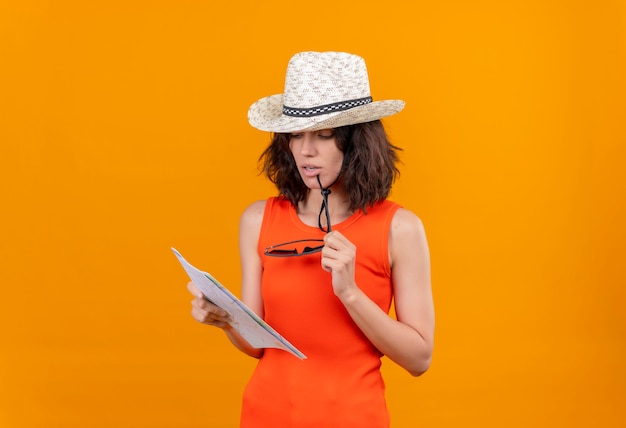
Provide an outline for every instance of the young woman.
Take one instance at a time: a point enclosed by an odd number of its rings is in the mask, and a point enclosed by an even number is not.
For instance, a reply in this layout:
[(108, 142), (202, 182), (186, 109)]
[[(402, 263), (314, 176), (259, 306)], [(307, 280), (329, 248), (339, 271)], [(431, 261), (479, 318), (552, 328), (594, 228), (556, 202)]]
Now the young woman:
[[(191, 283), (193, 317), (200, 322), (222, 328), (235, 347), (260, 360), (244, 392), (241, 427), (388, 427), (390, 420), (384, 397), (384, 385), (380, 371), (382, 354), (418, 377), (430, 366), (434, 335), (434, 312), (431, 289), (429, 253), (423, 225), (417, 216), (387, 199), (397, 174), (397, 148), (389, 142), (380, 119), (399, 112), (405, 104), (397, 100), (372, 102), (368, 78), (364, 60), (356, 55), (336, 52), (305, 52), (294, 55), (288, 66), (284, 94), (263, 98), (251, 106), (248, 120), (256, 128), (273, 133), (271, 143), (260, 157), (266, 174), (277, 187), (280, 195), (248, 206), (240, 220), (240, 249), (242, 269), (242, 301), (308, 357), (303, 361), (282, 350), (252, 348), (229, 324), (226, 312), (202, 298), (201, 292)], [(393, 300), (396, 318), (388, 315)]]

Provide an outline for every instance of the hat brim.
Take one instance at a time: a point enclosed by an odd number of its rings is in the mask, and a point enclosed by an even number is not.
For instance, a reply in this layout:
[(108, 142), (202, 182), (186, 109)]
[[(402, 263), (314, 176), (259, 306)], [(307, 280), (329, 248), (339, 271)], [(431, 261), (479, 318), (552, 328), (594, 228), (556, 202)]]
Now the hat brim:
[(291, 117), (283, 114), (283, 94), (278, 94), (260, 99), (249, 108), (248, 115), (249, 124), (258, 129), (264, 131), (285, 133), (299, 131), (312, 131), (374, 121), (400, 112), (404, 107), (405, 103), (401, 100), (387, 100), (374, 102), (346, 110), (317, 116), (303, 117)]

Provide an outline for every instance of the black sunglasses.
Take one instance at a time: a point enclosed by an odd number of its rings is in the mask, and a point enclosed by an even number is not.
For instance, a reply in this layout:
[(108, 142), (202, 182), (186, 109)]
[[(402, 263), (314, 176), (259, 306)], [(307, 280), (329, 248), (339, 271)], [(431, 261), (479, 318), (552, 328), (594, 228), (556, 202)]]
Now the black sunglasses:
[[(267, 247), (264, 251), (264, 255), (276, 257), (285, 257), (302, 256), (316, 253), (321, 251), (324, 246), (323, 239), (301, 239), (278, 244)], [(317, 179), (320, 186), (321, 192), (323, 199), (322, 204), (318, 218), (318, 225), (319, 229), (326, 233), (331, 232), (331, 227), (330, 216), (328, 208), (328, 196), (331, 192), (330, 188), (323, 188), (318, 174)], [(322, 227), (321, 218), (323, 212), (325, 212), (326, 220), (326, 228)]]
[(285, 257), (302, 256), (316, 253), (321, 251), (324, 246), (323, 239), (302, 239), (278, 244), (265, 248), (264, 254), (268, 256), (279, 257)]

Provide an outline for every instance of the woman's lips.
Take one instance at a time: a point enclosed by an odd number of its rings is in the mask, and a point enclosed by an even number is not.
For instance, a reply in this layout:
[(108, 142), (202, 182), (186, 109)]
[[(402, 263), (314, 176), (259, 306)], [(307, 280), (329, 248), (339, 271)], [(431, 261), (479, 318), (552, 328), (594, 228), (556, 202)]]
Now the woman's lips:
[(307, 176), (308, 177), (314, 177), (320, 174), (320, 168), (311, 166), (305, 166), (301, 168), (303, 175)]

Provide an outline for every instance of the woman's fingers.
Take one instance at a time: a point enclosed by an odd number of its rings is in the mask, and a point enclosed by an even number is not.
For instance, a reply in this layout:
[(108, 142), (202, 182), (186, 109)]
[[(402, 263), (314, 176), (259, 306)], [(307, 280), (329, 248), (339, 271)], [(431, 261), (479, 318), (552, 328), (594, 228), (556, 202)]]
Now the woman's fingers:
[(201, 292), (195, 285), (191, 280), (187, 285), (187, 288), (190, 293), (196, 297), (202, 297), (202, 293)]
[(188, 289), (194, 297), (192, 301), (192, 309), (191, 314), (194, 319), (201, 323), (217, 326), (222, 328), (226, 326), (231, 320), (230, 316), (227, 311), (214, 304), (203, 296), (199, 289), (192, 282), (188, 282)]

